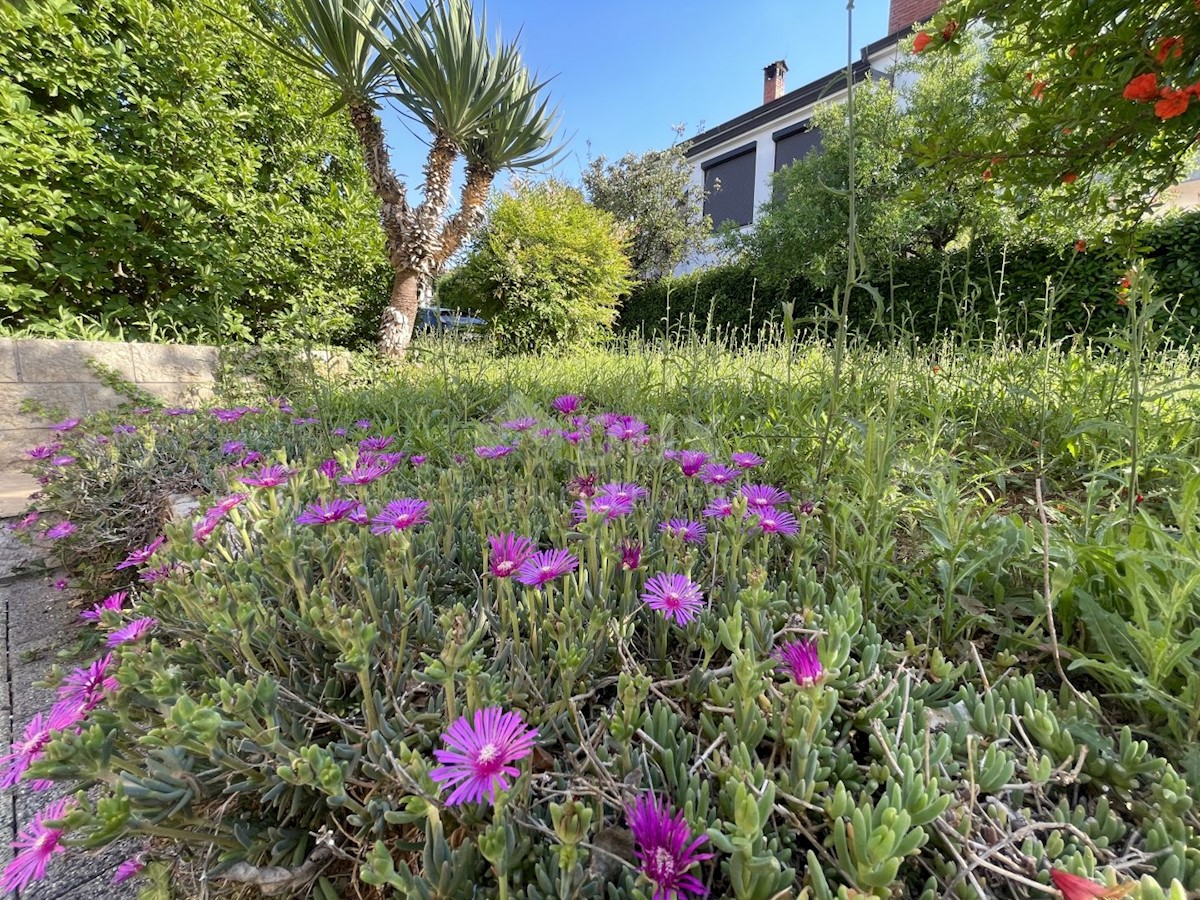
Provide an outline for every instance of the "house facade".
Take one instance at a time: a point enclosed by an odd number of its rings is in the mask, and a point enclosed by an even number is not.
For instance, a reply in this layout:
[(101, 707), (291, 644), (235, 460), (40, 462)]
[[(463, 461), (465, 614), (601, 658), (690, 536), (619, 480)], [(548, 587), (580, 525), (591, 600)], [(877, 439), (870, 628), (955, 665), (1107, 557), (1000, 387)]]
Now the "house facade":
[[(785, 90), (786, 61), (779, 59), (764, 68), (762, 105), (691, 138), (687, 156), (693, 167), (693, 182), (706, 191), (705, 210), (717, 228), (731, 222), (741, 228), (752, 228), (757, 209), (768, 199), (772, 173), (820, 147), (820, 131), (812, 126), (812, 114), (819, 104), (843, 100), (847, 92), (844, 67), (790, 91)], [(901, 53), (900, 44), (911, 32), (914, 25), (932, 16), (941, 4), (940, 0), (891, 0), (888, 35), (862, 49), (860, 58), (850, 67), (855, 83), (867, 77), (893, 79)], [(700, 267), (706, 260), (695, 260), (680, 271)]]

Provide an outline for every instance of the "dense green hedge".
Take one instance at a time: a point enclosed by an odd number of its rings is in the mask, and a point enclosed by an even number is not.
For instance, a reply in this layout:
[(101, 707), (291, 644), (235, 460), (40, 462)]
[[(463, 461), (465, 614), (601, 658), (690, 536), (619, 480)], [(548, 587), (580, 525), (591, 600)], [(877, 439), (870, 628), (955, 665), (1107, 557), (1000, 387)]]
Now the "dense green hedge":
[[(871, 281), (881, 300), (857, 289), (851, 297), (851, 323), (856, 332), (882, 337), (902, 333), (928, 338), (952, 327), (968, 334), (994, 335), (999, 327), (1008, 335), (1021, 336), (1040, 333), (1045, 323), (1048, 289), (1052, 290), (1051, 337), (1101, 334), (1126, 319), (1116, 290), (1131, 258), (1123, 247), (1108, 244), (1082, 249), (1034, 245), (1018, 248), (982, 247), (941, 255), (900, 259)], [(818, 327), (830, 314), (834, 296), (799, 278), (782, 291), (764, 291), (750, 260), (637, 286), (622, 308), (619, 326), (623, 331), (662, 334), (665, 326), (671, 330), (723, 332), (736, 340), (757, 339), (764, 329), (781, 320), (784, 302), (791, 302), (798, 327)], [(1141, 236), (1137, 254), (1145, 256), (1163, 297), (1171, 299), (1176, 318), (1170, 332), (1181, 337), (1200, 325), (1200, 213), (1188, 213), (1151, 224)]]

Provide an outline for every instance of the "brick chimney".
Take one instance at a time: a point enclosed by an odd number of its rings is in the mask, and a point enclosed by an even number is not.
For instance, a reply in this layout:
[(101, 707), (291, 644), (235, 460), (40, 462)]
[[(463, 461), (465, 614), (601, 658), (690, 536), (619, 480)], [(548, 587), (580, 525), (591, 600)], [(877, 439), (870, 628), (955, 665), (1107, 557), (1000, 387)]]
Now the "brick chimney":
[(891, 0), (890, 9), (888, 32), (890, 34), (907, 29), (917, 22), (925, 20), (935, 14), (941, 5), (940, 0)]
[(776, 100), (785, 93), (785, 75), (788, 70), (785, 60), (777, 60), (764, 68), (763, 104), (767, 104)]

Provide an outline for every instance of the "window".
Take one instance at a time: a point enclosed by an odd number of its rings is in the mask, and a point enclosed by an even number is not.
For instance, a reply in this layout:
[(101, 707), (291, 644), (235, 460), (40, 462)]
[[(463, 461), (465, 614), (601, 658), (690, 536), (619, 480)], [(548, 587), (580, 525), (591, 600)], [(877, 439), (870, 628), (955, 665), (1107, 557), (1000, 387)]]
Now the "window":
[(813, 127), (811, 121), (806, 121), (776, 132), (773, 136), (775, 143), (775, 158), (774, 167), (776, 171), (815, 150), (819, 151), (821, 143), (821, 132), (819, 128)]
[(704, 212), (712, 218), (714, 228), (730, 221), (740, 226), (750, 224), (753, 218), (755, 175), (755, 143), (751, 143), (701, 164), (704, 175), (704, 187), (707, 195), (704, 202)]

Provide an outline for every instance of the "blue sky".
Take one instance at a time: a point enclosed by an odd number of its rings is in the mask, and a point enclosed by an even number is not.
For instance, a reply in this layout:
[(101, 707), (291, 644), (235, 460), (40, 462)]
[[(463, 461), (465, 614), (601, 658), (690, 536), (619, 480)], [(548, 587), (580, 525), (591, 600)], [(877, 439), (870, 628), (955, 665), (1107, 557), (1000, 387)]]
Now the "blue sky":
[[(590, 158), (603, 154), (611, 159), (669, 145), (674, 138), (671, 125), (683, 124), (689, 137), (701, 126), (713, 127), (762, 103), (762, 68), (780, 57), (788, 62), (787, 88), (799, 87), (846, 64), (846, 0), (616, 0), (609, 2), (561, 0), (475, 0), (487, 13), (490, 32), (499, 27), (506, 38), (518, 34), (527, 64), (542, 76), (555, 76), (548, 89), (561, 111), (560, 136), (568, 142), (554, 174), (574, 183)], [(394, 166), (413, 191), (419, 186), (426, 148), (390, 110), (383, 114)], [(887, 33), (888, 0), (855, 0), (853, 52)]]

